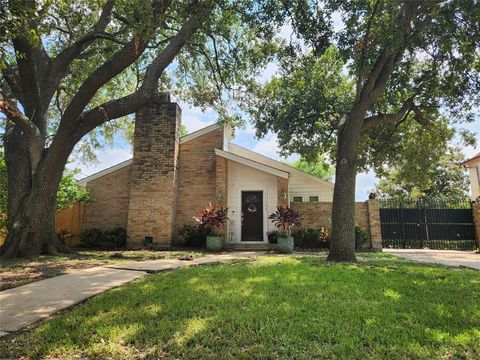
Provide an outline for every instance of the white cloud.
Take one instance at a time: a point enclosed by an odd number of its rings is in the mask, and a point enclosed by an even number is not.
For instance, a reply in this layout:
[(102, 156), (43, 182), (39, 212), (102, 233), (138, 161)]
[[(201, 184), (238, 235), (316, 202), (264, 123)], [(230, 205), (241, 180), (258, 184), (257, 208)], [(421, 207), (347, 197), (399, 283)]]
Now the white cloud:
[(248, 120), (245, 124), (245, 127), (238, 130), (240, 132), (242, 132), (252, 136), (255, 136), (256, 132), (256, 130), (252, 123), (249, 121)]
[(254, 146), (253, 146), (252, 150), (259, 153), (263, 155), (279, 161), (286, 161), (291, 162), (296, 160), (300, 156), (296, 155), (292, 155), (287, 158), (280, 156), (280, 149), (278, 143), (277, 137), (274, 135), (267, 135), (267, 137), (263, 139), (258, 140)]
[(365, 173), (361, 173), (357, 175), (356, 182), (356, 201), (362, 201), (367, 200), (369, 194), (374, 188), (378, 182), (378, 180), (373, 172), (371, 171)]
[(269, 139), (264, 139), (257, 142), (253, 148), (252, 150), (261, 154), (277, 160), (281, 159), (278, 153), (278, 143), (277, 138), (273, 137)]
[(178, 103), (182, 109), (182, 123), (186, 126), (188, 133), (195, 131), (212, 124), (216, 121), (218, 117), (216, 112), (212, 109), (208, 109), (204, 112), (198, 107), (191, 106), (185, 103)]
[(294, 36), (294, 31), (292, 26), (290, 22), (288, 22), (283, 25), (282, 26), (279, 31), (278, 36), (283, 39), (289, 41), (292, 36)]

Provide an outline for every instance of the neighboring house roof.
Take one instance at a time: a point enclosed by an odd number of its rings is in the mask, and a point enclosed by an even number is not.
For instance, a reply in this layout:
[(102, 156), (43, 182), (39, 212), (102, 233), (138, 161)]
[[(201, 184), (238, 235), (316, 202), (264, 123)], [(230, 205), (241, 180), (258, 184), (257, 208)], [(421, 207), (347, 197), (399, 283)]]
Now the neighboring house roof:
[(477, 154), (471, 158), (465, 161), (460, 164), (465, 167), (470, 167), (468, 166), (474, 165), (479, 162), (480, 162), (480, 153)]
[[(285, 178), (287, 178), (293, 173), (328, 186), (333, 187), (333, 183), (310, 174), (289, 165), (262, 155), (246, 148), (229, 142), (233, 137), (233, 131), (227, 131), (225, 137), (223, 150), (219, 149), (215, 149), (216, 155), (220, 156), (253, 168)], [(84, 186), (89, 182), (96, 179), (132, 164), (133, 159), (129, 159), (120, 163), (78, 180), (79, 185)], [(221, 127), (221, 124), (215, 123), (186, 135), (180, 138), (180, 143), (184, 143), (206, 134)]]
[(222, 157), (227, 159), (241, 164), (247, 166), (254, 168), (258, 170), (278, 176), (284, 178), (289, 178), (289, 172), (272, 167), (241, 156), (231, 152), (226, 151), (219, 149), (215, 149), (215, 154)]

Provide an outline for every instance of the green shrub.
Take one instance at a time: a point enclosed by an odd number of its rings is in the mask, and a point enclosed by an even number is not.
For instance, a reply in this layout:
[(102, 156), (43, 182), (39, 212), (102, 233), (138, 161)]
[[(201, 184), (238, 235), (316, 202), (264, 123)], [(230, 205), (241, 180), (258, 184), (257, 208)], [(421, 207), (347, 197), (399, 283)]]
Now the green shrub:
[(320, 234), (319, 230), (310, 228), (306, 230), (304, 240), (305, 246), (309, 248), (314, 248), (319, 246), (320, 240)]
[(208, 228), (204, 228), (192, 225), (182, 225), (177, 231), (177, 240), (179, 245), (192, 248), (204, 248), (206, 245), (206, 238), (209, 233)]
[(107, 244), (111, 244), (115, 247), (124, 247), (126, 246), (127, 238), (128, 238), (127, 233), (125, 229), (121, 227), (115, 227), (117, 228), (108, 229), (103, 232), (103, 239)]
[(304, 244), (305, 230), (304, 228), (294, 228), (291, 233), (292, 236), (294, 240), (294, 247), (297, 248), (304, 248)]
[(128, 237), (125, 229), (121, 227), (117, 227), (115, 228), (107, 229), (103, 231), (97, 228), (87, 229), (82, 232), (80, 240), (83, 245), (87, 247), (116, 248), (119, 247), (126, 247), (126, 242)]
[(94, 247), (99, 246), (99, 245), (103, 240), (103, 231), (97, 228), (91, 228), (93, 229), (88, 229), (84, 230), (81, 234), (80, 240), (83, 245), (87, 247)]
[(369, 236), (367, 232), (365, 230), (358, 226), (355, 226), (355, 248), (356, 250), (360, 250), (362, 247), (362, 245), (369, 242)]
[(313, 249), (322, 249), (329, 248), (330, 244), (330, 229), (325, 227), (320, 227), (319, 229), (313, 228), (297, 228), (292, 231), (292, 235), (294, 239), (294, 245), (296, 248)]

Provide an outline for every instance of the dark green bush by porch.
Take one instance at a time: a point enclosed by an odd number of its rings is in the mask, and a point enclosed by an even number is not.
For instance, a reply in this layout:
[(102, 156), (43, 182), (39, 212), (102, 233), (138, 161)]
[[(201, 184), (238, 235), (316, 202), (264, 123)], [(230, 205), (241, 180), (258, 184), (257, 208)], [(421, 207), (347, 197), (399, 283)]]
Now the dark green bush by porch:
[(292, 235), (294, 239), (294, 244), (295, 248), (306, 249), (328, 249), (330, 245), (329, 233), (328, 229), (323, 227), (321, 228), (297, 228), (292, 231)]
[(209, 232), (207, 228), (202, 228), (192, 225), (185, 225), (180, 227), (177, 231), (177, 243), (179, 246), (191, 248), (206, 248), (206, 238)]

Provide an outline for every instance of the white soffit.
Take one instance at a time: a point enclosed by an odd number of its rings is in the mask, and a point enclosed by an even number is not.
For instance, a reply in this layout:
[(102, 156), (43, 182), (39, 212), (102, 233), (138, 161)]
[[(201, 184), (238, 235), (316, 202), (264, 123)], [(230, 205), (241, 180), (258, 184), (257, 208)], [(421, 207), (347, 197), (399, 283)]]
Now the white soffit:
[(219, 149), (215, 149), (215, 154), (222, 157), (227, 159), (249, 167), (284, 178), (289, 179), (289, 172), (272, 167), (252, 160), (248, 159), (236, 154)]

